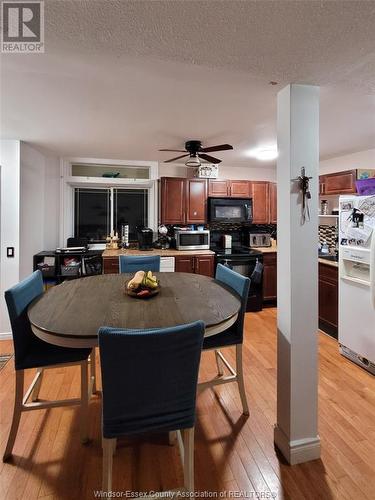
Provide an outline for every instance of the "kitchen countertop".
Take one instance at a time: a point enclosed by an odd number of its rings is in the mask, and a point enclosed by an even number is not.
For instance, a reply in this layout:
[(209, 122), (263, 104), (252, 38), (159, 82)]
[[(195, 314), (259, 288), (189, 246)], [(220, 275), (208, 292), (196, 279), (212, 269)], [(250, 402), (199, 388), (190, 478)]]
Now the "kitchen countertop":
[(338, 262), (336, 261), (332, 261), (322, 258), (318, 258), (319, 263), (321, 263), (329, 266), (338, 268)]
[(162, 257), (170, 257), (183, 256), (190, 255), (188, 256), (201, 255), (215, 255), (214, 251), (208, 250), (194, 250), (186, 251), (188, 250), (165, 249), (166, 250), (158, 249), (153, 249), (148, 251), (144, 251), (137, 249), (105, 249), (102, 255), (103, 259), (117, 257), (121, 255), (159, 255)]
[(261, 251), (259, 252), (266, 253), (277, 253), (277, 247), (275, 244), (274, 246), (266, 247), (250, 247), (254, 250)]
[[(276, 253), (277, 251), (277, 245), (270, 247), (251, 247), (254, 249), (262, 252), (263, 253)], [(323, 258), (318, 258), (318, 262), (332, 267), (338, 268), (338, 262), (334, 261), (327, 260)]]

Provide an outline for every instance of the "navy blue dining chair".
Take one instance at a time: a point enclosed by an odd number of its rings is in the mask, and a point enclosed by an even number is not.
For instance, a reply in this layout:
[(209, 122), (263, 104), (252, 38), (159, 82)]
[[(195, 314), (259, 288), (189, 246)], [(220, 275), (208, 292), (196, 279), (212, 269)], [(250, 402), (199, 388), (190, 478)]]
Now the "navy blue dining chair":
[[(238, 386), (243, 410), (243, 414), (248, 415), (249, 413), (244, 381), (243, 372), (242, 350), (243, 340), (244, 320), (250, 285), (250, 279), (242, 275), (221, 264), (217, 264), (215, 279), (231, 290), (235, 291), (241, 297), (241, 307), (235, 323), (226, 330), (218, 334), (210, 336), (205, 338), (203, 344), (203, 350), (214, 350), (218, 372), (218, 376), (211, 380), (197, 384), (200, 391), (208, 387), (212, 387), (226, 383), (237, 382)], [(220, 350), (221, 348), (235, 346), (236, 352), (236, 368), (234, 369), (229, 363)], [(223, 369), (223, 365), (229, 370), (230, 375), (224, 376)]]
[(134, 273), (140, 270), (146, 271), (159, 272), (160, 270), (160, 256), (158, 255), (142, 256), (144, 255), (139, 256), (119, 255), (119, 273)]
[(183, 442), (184, 488), (188, 491), (194, 491), (194, 433), (197, 380), (204, 332), (204, 322), (197, 322), (164, 329), (138, 330), (125, 330), (103, 327), (99, 331), (99, 348), (101, 361), (103, 402), (102, 407), (102, 423), (103, 469), (102, 486), (103, 491), (112, 491), (112, 463), (117, 437), (153, 431), (177, 432), (179, 445)]
[[(83, 442), (87, 442), (88, 392), (88, 358), (91, 353), (91, 349), (83, 348), (69, 348), (52, 345), (39, 339), (32, 331), (27, 312), (28, 306), (44, 293), (42, 275), (41, 271), (36, 271), (28, 277), (5, 292), (5, 299), (7, 304), (13, 337), (16, 378), (15, 398), (12, 422), (3, 458), (3, 462), (11, 457), (22, 412), (60, 406), (75, 405), (81, 405), (81, 438)], [(51, 368), (64, 365), (81, 365), (81, 398), (53, 401), (39, 401), (38, 399), (44, 368)], [(37, 368), (37, 374), (24, 396), (24, 375), (25, 369)], [(91, 362), (95, 363), (95, 357), (92, 357)], [(32, 402), (28, 402), (31, 395)]]

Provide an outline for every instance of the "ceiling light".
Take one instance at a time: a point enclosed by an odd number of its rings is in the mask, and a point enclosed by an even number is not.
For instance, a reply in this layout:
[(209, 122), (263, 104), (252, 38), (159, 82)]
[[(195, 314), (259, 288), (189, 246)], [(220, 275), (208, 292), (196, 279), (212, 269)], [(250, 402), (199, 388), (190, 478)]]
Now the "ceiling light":
[(258, 150), (258, 152), (256, 154), (256, 158), (260, 160), (266, 161), (267, 160), (272, 160), (277, 158), (278, 154), (277, 150), (273, 149), (264, 149), (262, 150)]
[(276, 159), (278, 155), (277, 147), (276, 146), (272, 146), (270, 147), (258, 148), (250, 150), (247, 152), (247, 156), (255, 158), (262, 161), (267, 161)]
[(201, 164), (198, 154), (191, 154), (189, 158), (186, 162), (185, 165), (189, 167), (197, 167), (201, 166)]

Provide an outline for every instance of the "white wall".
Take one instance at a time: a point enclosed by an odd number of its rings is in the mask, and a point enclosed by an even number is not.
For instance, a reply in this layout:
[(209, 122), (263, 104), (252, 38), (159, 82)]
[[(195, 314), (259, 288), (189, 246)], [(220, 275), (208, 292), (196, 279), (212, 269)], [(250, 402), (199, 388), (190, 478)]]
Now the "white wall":
[[(0, 236), (1, 247), (0, 254), (0, 333), (10, 333), (10, 328), (6, 304), (4, 298), (4, 291), (15, 284), (19, 281), (19, 268), (20, 256), (19, 252), (20, 244), (20, 211), (19, 207), (20, 193), (20, 141), (12, 140), (2, 140), (0, 144), (1, 186), (1, 197), (0, 201), (1, 205), (0, 218), (1, 229)], [(7, 258), (6, 253), (6, 247), (15, 247), (15, 258)]]
[(20, 223), (20, 280), (32, 273), (33, 255), (43, 250), (54, 250), (58, 245), (59, 217), (59, 161), (57, 157), (51, 156), (48, 152), (37, 150), (26, 143), (21, 142), (21, 184)]
[[(257, 168), (251, 167), (240, 167), (220, 166), (219, 164), (219, 177), (225, 179), (254, 180), (276, 181), (276, 167), (274, 166), (270, 167), (265, 165)], [(159, 163), (159, 176), (162, 177), (166, 176), (177, 177), (193, 177), (194, 169), (183, 166), (185, 165)]]
[(346, 155), (337, 157), (322, 161), (320, 161), (320, 174), (327, 174), (346, 170), (357, 169), (375, 169), (375, 149), (368, 150)]
[[(38, 150), (26, 143), (18, 141), (0, 141), (1, 187), (1, 202), (0, 206), (1, 232), (0, 277), (1, 281), (0, 314), (0, 335), (10, 332), (7, 309), (3, 297), (4, 291), (31, 273), (33, 269), (33, 255), (42, 250), (54, 249), (58, 244), (59, 218), (59, 159), (47, 152)], [(6, 258), (6, 249), (9, 245), (15, 247), (15, 258)]]

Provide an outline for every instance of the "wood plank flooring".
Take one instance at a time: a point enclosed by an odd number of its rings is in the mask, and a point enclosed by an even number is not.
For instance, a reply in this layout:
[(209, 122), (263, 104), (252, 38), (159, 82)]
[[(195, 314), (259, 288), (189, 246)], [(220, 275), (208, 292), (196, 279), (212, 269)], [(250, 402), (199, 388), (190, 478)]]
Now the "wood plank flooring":
[[(195, 471), (196, 487), (202, 494), (227, 498), (326, 499), (375, 499), (375, 378), (339, 355), (336, 342), (321, 333), (319, 338), (320, 362), (319, 387), (319, 429), (322, 445), (322, 459), (293, 467), (286, 465), (275, 452), (273, 444), (273, 427), (276, 409), (276, 309), (266, 309), (260, 313), (247, 313), (244, 351), (245, 379), (251, 417), (242, 416), (239, 395), (235, 384), (204, 391), (198, 398), (195, 449)], [(100, 397), (95, 397), (90, 404), (90, 422), (89, 431), (93, 441), (87, 446), (81, 446), (79, 438), (78, 408), (61, 408), (31, 412), (23, 415), (15, 445), (13, 462), (4, 464), (0, 461), (0, 498), (4, 500), (19, 499), (95, 499), (95, 491), (101, 487)], [(173, 488), (182, 483), (182, 473), (177, 448), (169, 446), (165, 435), (154, 435), (120, 440), (114, 460), (113, 488), (119, 492), (145, 492)], [(79, 392), (79, 368), (61, 368), (47, 371), (40, 394), (40, 398), (75, 397)], [(10, 423), (13, 401), (14, 379), (13, 360), (0, 373), (0, 450), (3, 451)], [(215, 374), (214, 353), (204, 353), (201, 366), (201, 380)], [(11, 341), (1, 341), (0, 352), (11, 352)], [(234, 363), (234, 352), (227, 356)], [(34, 371), (30, 370), (28, 380), (32, 379)]]

